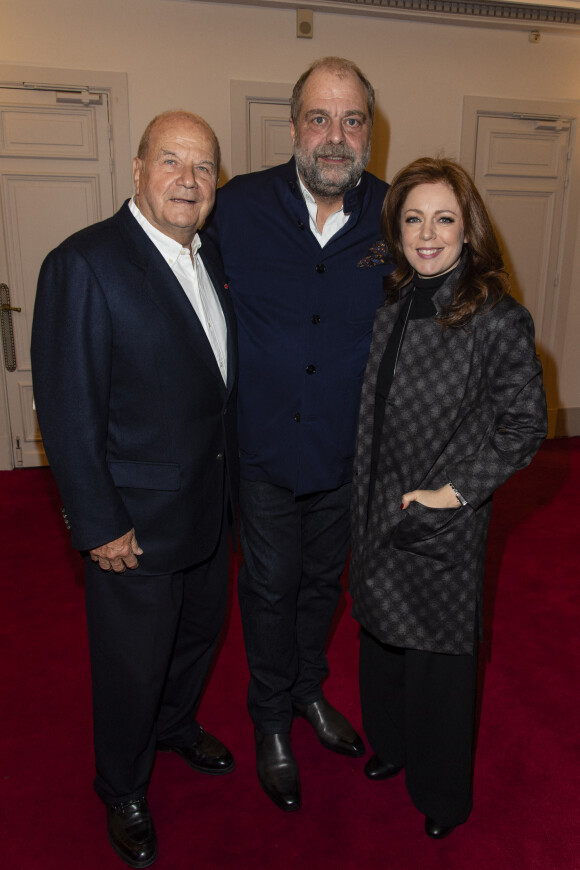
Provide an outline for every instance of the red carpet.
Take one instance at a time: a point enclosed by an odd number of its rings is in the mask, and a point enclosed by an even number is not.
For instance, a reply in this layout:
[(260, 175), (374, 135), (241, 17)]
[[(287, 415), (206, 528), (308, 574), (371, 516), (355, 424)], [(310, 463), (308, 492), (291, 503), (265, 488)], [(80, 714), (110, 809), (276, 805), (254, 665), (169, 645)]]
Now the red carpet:
[[(364, 759), (353, 761), (322, 749), (304, 721), (296, 720), (292, 738), (302, 778), (303, 806), (299, 813), (284, 815), (264, 796), (255, 777), (251, 724), (245, 709), (247, 672), (235, 595), (221, 652), (200, 711), (200, 721), (230, 746), (238, 764), (231, 776), (211, 777), (193, 772), (175, 755), (159, 755), (148, 796), (159, 836), (158, 870), (207, 870), (217, 868), (264, 870), (384, 868), (388, 870), (573, 870), (580, 868), (578, 719), (579, 633), (580, 438), (547, 442), (530, 468), (515, 476), (496, 496), (490, 541), (486, 606), (487, 636), (482, 655), (482, 701), (475, 774), (475, 807), (468, 823), (442, 842), (429, 841), (423, 833), (423, 819), (412, 807), (401, 776), (391, 782), (369, 783), (363, 775)], [(120, 870), (126, 865), (112, 853), (106, 838), (104, 809), (92, 790), (93, 767), (89, 673), (80, 557), (70, 550), (56, 491), (49, 469), (0, 472), (1, 577), (0, 684), (0, 865), (3, 870)], [(357, 627), (343, 606), (330, 650), (331, 673), (325, 688), (328, 697), (361, 728), (357, 689)]]

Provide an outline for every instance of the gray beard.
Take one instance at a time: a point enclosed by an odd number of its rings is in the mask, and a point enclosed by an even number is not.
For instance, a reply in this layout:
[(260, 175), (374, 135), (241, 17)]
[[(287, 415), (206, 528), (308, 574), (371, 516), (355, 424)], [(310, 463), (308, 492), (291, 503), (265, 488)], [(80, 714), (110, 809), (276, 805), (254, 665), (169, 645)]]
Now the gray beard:
[[(342, 196), (349, 190), (356, 186), (369, 160), (370, 154), (370, 141), (358, 159), (353, 150), (344, 145), (328, 145), (315, 149), (310, 153), (304, 152), (297, 141), (294, 152), (297, 168), (306, 187), (313, 196), (323, 199), (334, 199)], [(328, 178), (326, 172), (336, 173), (336, 170), (328, 170), (323, 166), (319, 165), (317, 158), (321, 156), (348, 157), (351, 162), (341, 168), (341, 177)]]

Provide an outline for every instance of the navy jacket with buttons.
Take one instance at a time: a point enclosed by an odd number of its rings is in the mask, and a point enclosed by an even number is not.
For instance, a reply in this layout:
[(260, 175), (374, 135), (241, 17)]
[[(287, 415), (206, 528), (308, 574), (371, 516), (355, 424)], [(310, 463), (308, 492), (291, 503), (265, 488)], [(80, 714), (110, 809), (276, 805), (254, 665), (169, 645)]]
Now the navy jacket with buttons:
[(217, 204), (206, 233), (219, 243), (238, 321), (239, 351), (239, 433), (242, 476), (247, 479), (266, 481), (292, 490), (298, 495), (333, 489), (351, 480), (357, 419), (362, 381), (368, 354), (375, 310), (383, 301), (382, 276), (390, 271), (380, 239), (379, 219), (387, 185), (365, 171), (359, 185), (344, 196), (344, 212), (351, 215), (346, 225), (322, 248), (309, 229), (309, 216), (298, 182), (294, 158), (287, 164), (260, 172), (235, 177), (218, 192)]
[(235, 321), (217, 250), (204, 243), (201, 254), (226, 317), (228, 342), (228, 379), (226, 387), (203, 328), (174, 273), (125, 205), (113, 217), (75, 233), (47, 256), (40, 273), (32, 333), (32, 364), (38, 416), (46, 449), (66, 510), (74, 547), (84, 551), (117, 539), (133, 527), (144, 553), (139, 558), (139, 574), (172, 574), (208, 559), (215, 548), (224, 512), (224, 486), (234, 506), (237, 501), (237, 453), (235, 414), (236, 364)]

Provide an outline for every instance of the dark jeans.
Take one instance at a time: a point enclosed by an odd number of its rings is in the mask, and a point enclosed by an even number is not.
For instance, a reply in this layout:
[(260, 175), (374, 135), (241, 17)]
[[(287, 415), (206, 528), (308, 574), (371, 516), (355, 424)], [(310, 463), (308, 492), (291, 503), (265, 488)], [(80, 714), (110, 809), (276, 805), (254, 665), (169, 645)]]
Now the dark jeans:
[(477, 670), (477, 655), (449, 655), (394, 647), (379, 641), (363, 629), (361, 633), (360, 660), (360, 688), (364, 730), (375, 753), (385, 762), (404, 766), (408, 792), (418, 811), (444, 825), (456, 825), (466, 821), (472, 807), (472, 760)]
[(324, 646), (341, 591), (340, 578), (348, 552), (350, 533), (349, 519), (350, 483), (332, 491), (297, 497), (289, 490), (264, 482), (242, 480), (240, 493), (241, 537), (244, 558), (239, 577), (239, 595), (247, 657), (251, 675), (248, 697), (248, 708), (255, 725), (264, 733), (288, 732), (292, 726), (292, 702), (304, 705), (322, 697), (321, 682), (328, 670)]
[(110, 804), (124, 802), (145, 794), (153, 766), (157, 741), (185, 747), (196, 740), (200, 729), (195, 717), (202, 690), (225, 618), (227, 595), (229, 549), (227, 532), (222, 532), (215, 554), (206, 562), (179, 573), (149, 576), (129, 571), (123, 574), (106, 573), (86, 557), (86, 603), (92, 673), (96, 772), (95, 789), (104, 802)]

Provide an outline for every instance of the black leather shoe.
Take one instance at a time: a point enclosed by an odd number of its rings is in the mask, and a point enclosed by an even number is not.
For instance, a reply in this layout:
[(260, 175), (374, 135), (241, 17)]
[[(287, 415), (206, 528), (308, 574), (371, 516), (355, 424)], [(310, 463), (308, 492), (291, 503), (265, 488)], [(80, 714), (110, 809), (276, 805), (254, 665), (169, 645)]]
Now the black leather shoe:
[(107, 825), (108, 837), (112, 847), (118, 856), (122, 858), (128, 865), (134, 868), (147, 868), (157, 859), (157, 839), (152, 819), (145, 796), (135, 800), (119, 804), (107, 806)]
[(438, 823), (429, 817), (425, 817), (425, 832), (431, 839), (441, 839), (447, 836), (454, 830), (456, 826), (446, 826)]
[(364, 754), (365, 750), (363, 742), (347, 719), (324, 698), (302, 707), (296, 704), (294, 708), (296, 714), (305, 718), (313, 728), (321, 744), (331, 750), (352, 757), (359, 757)]
[(396, 765), (389, 762), (384, 762), (374, 753), (366, 763), (364, 769), (364, 773), (370, 780), (374, 781), (385, 780), (395, 776), (403, 769), (403, 765)]
[(181, 756), (189, 766), (200, 772), (213, 775), (222, 775), (230, 772), (236, 767), (232, 754), (221, 741), (201, 728), (199, 736), (195, 743), (189, 747), (185, 748), (163, 743), (157, 743), (157, 749), (164, 752), (174, 752)]
[(270, 799), (283, 811), (290, 812), (298, 810), (301, 804), (301, 792), (298, 769), (292, 750), (289, 733), (262, 734), (257, 728), (255, 734), (257, 769), (258, 779), (263, 789)]

